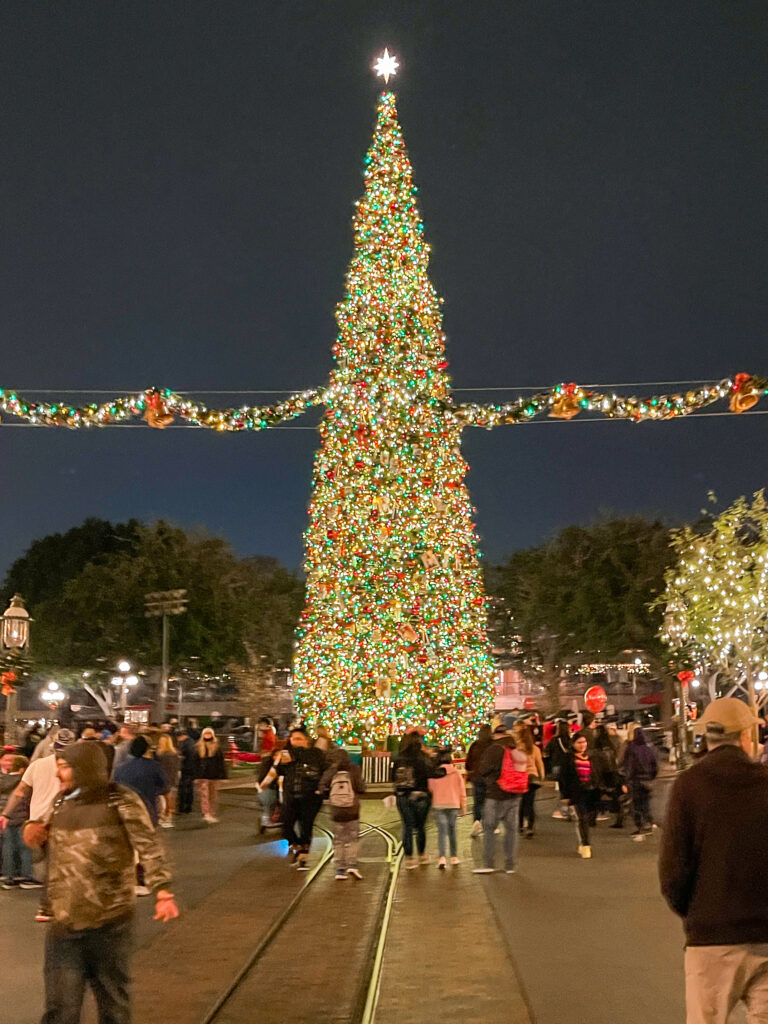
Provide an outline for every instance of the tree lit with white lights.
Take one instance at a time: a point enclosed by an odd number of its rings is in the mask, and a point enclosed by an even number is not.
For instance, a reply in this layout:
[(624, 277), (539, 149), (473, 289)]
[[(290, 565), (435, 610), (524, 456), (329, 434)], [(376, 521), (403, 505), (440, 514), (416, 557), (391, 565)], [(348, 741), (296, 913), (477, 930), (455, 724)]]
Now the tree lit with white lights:
[(739, 684), (754, 698), (756, 690), (765, 693), (761, 676), (768, 668), (768, 506), (763, 492), (758, 492), (751, 503), (742, 497), (715, 518), (709, 531), (703, 536), (688, 527), (673, 533), (672, 544), (677, 554), (677, 563), (666, 575), (667, 589), (658, 601), (667, 607), (662, 638), (673, 650), (690, 659), (694, 665), (721, 673), (731, 684)]

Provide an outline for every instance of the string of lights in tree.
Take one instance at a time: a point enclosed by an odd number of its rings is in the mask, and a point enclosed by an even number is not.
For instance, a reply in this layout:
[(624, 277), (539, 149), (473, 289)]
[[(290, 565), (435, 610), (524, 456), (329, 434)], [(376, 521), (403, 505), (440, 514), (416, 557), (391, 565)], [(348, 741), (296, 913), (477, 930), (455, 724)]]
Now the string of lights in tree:
[[(496, 426), (529, 422), (543, 415), (556, 419), (571, 420), (580, 413), (595, 413), (611, 419), (622, 419), (634, 422), (671, 419), (686, 416), (727, 398), (731, 411), (738, 414), (749, 410), (768, 393), (768, 378), (739, 372), (733, 377), (702, 385), (684, 392), (640, 398), (585, 388), (575, 383), (561, 383), (546, 391), (499, 404), (454, 403), (447, 397), (439, 398), (415, 381), (399, 388), (400, 400), (412, 405), (426, 404), (444, 412), (450, 425), (458, 427), (474, 426), (490, 429)], [(298, 392), (275, 404), (217, 409), (173, 391), (149, 388), (134, 395), (122, 396), (103, 403), (78, 406), (62, 401), (47, 403), (30, 400), (10, 389), (0, 389), (0, 412), (36, 425), (63, 427), (72, 429), (121, 425), (142, 418), (149, 426), (162, 429), (177, 420), (193, 425), (224, 432), (264, 429), (282, 424), (319, 405), (327, 405), (345, 396), (345, 388), (367, 385), (365, 377), (332, 391), (328, 388)], [(428, 370), (424, 375), (429, 382), (434, 374)]]
[(675, 564), (666, 573), (666, 589), (655, 603), (666, 610), (660, 635), (681, 661), (709, 671), (718, 670), (733, 683), (751, 677), (753, 681), (768, 669), (768, 503), (763, 492), (758, 492), (751, 501), (740, 498), (714, 518), (708, 531), (686, 527), (673, 533), (671, 545), (677, 556)]

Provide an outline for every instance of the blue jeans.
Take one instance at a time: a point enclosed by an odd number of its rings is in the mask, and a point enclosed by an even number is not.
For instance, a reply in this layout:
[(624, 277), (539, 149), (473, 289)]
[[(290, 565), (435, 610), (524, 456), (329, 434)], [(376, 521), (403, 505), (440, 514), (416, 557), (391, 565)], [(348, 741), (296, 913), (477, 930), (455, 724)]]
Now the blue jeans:
[(518, 818), (521, 799), (520, 795), (516, 794), (506, 799), (500, 800), (487, 797), (485, 801), (483, 820), (483, 856), (484, 866), (488, 868), (494, 868), (495, 852), (495, 830), (503, 821), (504, 825), (504, 846), (505, 870), (515, 869), (518, 840)]
[(457, 857), (457, 837), (456, 826), (459, 810), (458, 808), (434, 808), (433, 812), (438, 834), (438, 849), (440, 858), (447, 855), (446, 847), (450, 846), (450, 857)]
[(483, 818), (483, 809), (486, 797), (487, 785), (484, 779), (475, 777), (472, 781), (474, 800), (473, 813), (474, 821), (478, 821), (482, 822)]
[(8, 825), (3, 833), (2, 848), (2, 874), (11, 879), (32, 879), (32, 872), (31, 850), (24, 843), (22, 839), (22, 825)]
[(402, 842), (405, 855), (409, 858), (413, 856), (413, 841), (415, 833), (417, 850), (420, 855), (424, 853), (426, 845), (425, 825), (431, 802), (431, 796), (427, 793), (412, 793), (408, 794), (398, 794), (396, 798), (397, 805), (403, 824), (403, 833)]
[(97, 928), (68, 932), (58, 932), (52, 926), (46, 935), (44, 976), (46, 999), (46, 1009), (40, 1024), (79, 1024), (86, 984), (90, 984), (94, 995), (101, 1024), (131, 1024), (129, 990), (130, 977), (128, 973), (133, 944), (133, 918), (122, 918)]
[(260, 823), (262, 827), (266, 827), (270, 824), (272, 812), (276, 804), (278, 795), (277, 789), (272, 786), (264, 790), (258, 792), (258, 800), (261, 808)]

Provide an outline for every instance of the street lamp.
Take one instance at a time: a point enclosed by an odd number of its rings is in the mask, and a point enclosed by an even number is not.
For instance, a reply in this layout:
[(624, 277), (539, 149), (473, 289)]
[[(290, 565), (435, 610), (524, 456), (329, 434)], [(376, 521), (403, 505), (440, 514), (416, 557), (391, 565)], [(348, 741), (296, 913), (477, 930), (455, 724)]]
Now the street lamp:
[(125, 715), (127, 699), (127, 694), (130, 688), (134, 687), (138, 684), (139, 680), (138, 676), (131, 673), (131, 664), (125, 660), (121, 660), (117, 666), (118, 675), (113, 676), (111, 680), (112, 685), (120, 688), (120, 706), (123, 719), (125, 719)]
[[(0, 627), (0, 646), (3, 654), (9, 655), (11, 659), (20, 658), (29, 649), (29, 636), (31, 619), (20, 595), (16, 594), (11, 599), (9, 606), (3, 614)], [(6, 692), (6, 719), (5, 730), (6, 742), (12, 742), (15, 737), (16, 691), (9, 683), (10, 692)]]
[(64, 692), (56, 681), (50, 681), (43, 690), (39, 694), (41, 700), (53, 711), (56, 712), (60, 704), (65, 698)]

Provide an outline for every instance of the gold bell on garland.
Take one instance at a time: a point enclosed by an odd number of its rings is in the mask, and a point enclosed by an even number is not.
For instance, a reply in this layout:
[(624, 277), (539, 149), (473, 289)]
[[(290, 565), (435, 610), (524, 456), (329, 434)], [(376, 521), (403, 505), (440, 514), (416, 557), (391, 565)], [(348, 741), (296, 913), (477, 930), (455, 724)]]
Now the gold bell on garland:
[(734, 379), (734, 392), (730, 399), (729, 405), (732, 412), (739, 414), (747, 411), (757, 404), (758, 400), (758, 396), (752, 388), (753, 386), (751, 375), (744, 373), (738, 373)]
[(580, 411), (581, 407), (580, 403), (583, 393), (574, 383), (563, 386), (561, 391), (553, 400), (551, 408), (548, 414), (549, 418), (555, 418), (569, 420), (575, 417)]

